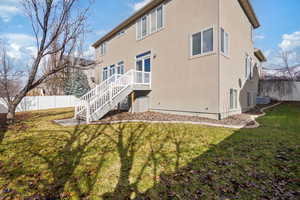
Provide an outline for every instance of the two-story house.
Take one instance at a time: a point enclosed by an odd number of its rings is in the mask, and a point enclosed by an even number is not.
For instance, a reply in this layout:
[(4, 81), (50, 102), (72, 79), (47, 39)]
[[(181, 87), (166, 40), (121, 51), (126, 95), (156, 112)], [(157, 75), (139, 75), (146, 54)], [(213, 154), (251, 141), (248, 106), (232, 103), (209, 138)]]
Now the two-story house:
[[(192, 115), (218, 119), (246, 111), (254, 106), (257, 93), (259, 68), (265, 58), (262, 52), (254, 48), (253, 30), (261, 26), (249, 1), (249, 0), (153, 0), (93, 44), (96, 51), (96, 59), (99, 65), (96, 69), (96, 77), (99, 86), (81, 99), (91, 102), (87, 105), (83, 105), (77, 109), (77, 113), (87, 115), (94, 115), (88, 120), (96, 120), (101, 117), (123, 99), (130, 95), (131, 108), (134, 112), (153, 111), (187, 115)], [(124, 94), (120, 95), (127, 87), (131, 87)], [(118, 84), (114, 82), (122, 77)], [(126, 88), (120, 89), (123, 84)], [(113, 89), (118, 91), (113, 93)]]

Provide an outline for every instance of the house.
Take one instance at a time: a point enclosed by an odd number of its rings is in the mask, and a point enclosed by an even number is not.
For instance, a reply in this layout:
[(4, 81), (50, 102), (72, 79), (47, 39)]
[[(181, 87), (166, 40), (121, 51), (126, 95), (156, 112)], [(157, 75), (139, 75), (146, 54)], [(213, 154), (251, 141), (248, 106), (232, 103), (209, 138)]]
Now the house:
[[(70, 80), (72, 78), (74, 78), (74, 74), (79, 73), (83, 74), (87, 78), (88, 84), (87, 88), (88, 87), (92, 88), (96, 86), (95, 83), (95, 69), (96, 65), (95, 65), (93, 60), (91, 60), (83, 58), (73, 58), (67, 57), (64, 59), (69, 59), (73, 66), (75, 61), (75, 59), (82, 64), (82, 67), (76, 67), (74, 66), (68, 67), (58, 73), (54, 74), (48, 78), (41, 84), (35, 88), (28, 92), (27, 96), (59, 96), (66, 95), (65, 86), (66, 88), (66, 82)], [(50, 63), (43, 69), (46, 73), (48, 69), (49, 71), (53, 65), (52, 62), (48, 62)]]
[(96, 51), (96, 60), (99, 65), (96, 69), (96, 81), (99, 85), (81, 99), (83, 103), (76, 108), (76, 115), (89, 121), (99, 119), (124, 98), (128, 96), (131, 103), (131, 110), (135, 112), (152, 111), (205, 117), (219, 119), (246, 111), (254, 106), (257, 93), (258, 77), (261, 65), (265, 58), (260, 50), (254, 48), (253, 30), (261, 26), (249, 1), (248, 0), (153, 0), (93, 44)]

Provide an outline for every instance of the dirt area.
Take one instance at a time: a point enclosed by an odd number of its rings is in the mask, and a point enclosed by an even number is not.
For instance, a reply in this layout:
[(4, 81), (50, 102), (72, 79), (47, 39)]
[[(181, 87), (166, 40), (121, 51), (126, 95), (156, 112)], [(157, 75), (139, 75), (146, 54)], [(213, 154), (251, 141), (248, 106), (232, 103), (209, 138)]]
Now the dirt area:
[(254, 124), (254, 123), (251, 118), (252, 114), (253, 115), (263, 114), (260, 111), (261, 108), (269, 106), (274, 104), (277, 102), (273, 102), (267, 105), (259, 105), (254, 108), (253, 109), (246, 113), (231, 116), (225, 119), (221, 120), (217, 120), (200, 117), (169, 114), (154, 112), (133, 113), (116, 111), (112, 111), (110, 112), (101, 120), (98, 122), (107, 122), (127, 120), (133, 120), (154, 121), (180, 121), (184, 122), (188, 121), (193, 122), (202, 122), (219, 124), (224, 125), (233, 125), (237, 126), (242, 125), (246, 125), (244, 124), (250, 125)]
[(235, 115), (222, 120), (217, 120), (200, 117), (179, 115), (169, 114), (154, 112), (133, 113), (113, 111), (109, 113), (101, 120), (98, 122), (108, 122), (126, 120), (133, 120), (154, 121), (179, 121), (186, 122), (184, 121), (197, 122), (203, 122), (220, 124), (225, 125), (243, 125), (247, 123), (251, 120), (249, 115), (245, 114)]

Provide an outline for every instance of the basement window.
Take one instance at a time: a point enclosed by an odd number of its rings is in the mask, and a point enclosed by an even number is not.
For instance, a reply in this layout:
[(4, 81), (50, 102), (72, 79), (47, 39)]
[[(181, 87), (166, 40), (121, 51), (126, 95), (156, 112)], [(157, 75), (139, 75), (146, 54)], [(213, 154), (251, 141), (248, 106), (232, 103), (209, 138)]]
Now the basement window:
[(230, 108), (231, 110), (236, 109), (237, 109), (238, 105), (237, 107), (238, 103), (238, 93), (236, 89), (230, 89)]

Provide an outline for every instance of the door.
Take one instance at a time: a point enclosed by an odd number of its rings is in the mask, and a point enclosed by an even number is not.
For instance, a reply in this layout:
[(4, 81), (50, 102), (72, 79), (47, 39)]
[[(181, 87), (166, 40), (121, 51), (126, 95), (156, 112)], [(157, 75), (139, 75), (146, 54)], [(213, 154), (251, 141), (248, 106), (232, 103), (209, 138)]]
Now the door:
[(150, 54), (140, 57), (137, 57), (136, 60), (136, 68), (137, 72), (136, 77), (136, 82), (139, 83), (150, 83), (151, 64), (151, 58)]

